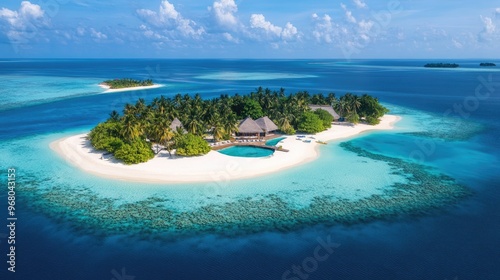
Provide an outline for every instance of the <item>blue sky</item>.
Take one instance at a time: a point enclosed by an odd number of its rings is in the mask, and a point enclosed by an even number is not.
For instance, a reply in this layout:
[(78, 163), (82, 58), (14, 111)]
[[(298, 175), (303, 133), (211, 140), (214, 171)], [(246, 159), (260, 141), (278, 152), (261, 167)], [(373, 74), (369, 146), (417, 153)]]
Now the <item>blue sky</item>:
[(199, 58), (442, 58), (498, 58), (500, 53), (500, 1), (422, 0), (354, 0), (332, 1), (309, 0), (305, 1), (247, 0), (200, 0), (196, 1), (168, 0), (139, 1), (135, 0), (48, 0), (32, 1), (3, 1), (0, 5), (0, 58), (35, 57), (118, 58), (122, 57)]

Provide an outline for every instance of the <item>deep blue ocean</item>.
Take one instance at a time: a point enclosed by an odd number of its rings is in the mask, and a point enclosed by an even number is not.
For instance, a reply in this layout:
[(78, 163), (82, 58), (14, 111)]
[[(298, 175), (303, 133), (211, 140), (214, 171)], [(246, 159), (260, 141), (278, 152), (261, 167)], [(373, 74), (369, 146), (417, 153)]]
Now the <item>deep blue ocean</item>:
[[(0, 279), (86, 280), (91, 279), (138, 280), (175, 279), (446, 279), (500, 279), (500, 126), (498, 119), (500, 104), (500, 67), (479, 67), (480, 60), (457, 60), (461, 67), (454, 69), (424, 69), (425, 60), (164, 60), (157, 59), (87, 60), (26, 60), (0, 59)], [(56, 139), (90, 130), (113, 110), (121, 111), (125, 103), (135, 103), (139, 97), (150, 101), (161, 95), (172, 97), (178, 93), (199, 94), (206, 99), (224, 94), (247, 94), (260, 86), (274, 90), (285, 88), (287, 93), (301, 91), (343, 94), (348, 92), (374, 95), (395, 114), (403, 118), (392, 131), (366, 133), (359, 137), (334, 142), (321, 148), (321, 156), (313, 162), (261, 178), (229, 182), (214, 193), (203, 184), (167, 185), (142, 184), (99, 178), (81, 171), (62, 159), (48, 147)], [(410, 183), (401, 170), (404, 163), (411, 163), (413, 174), (426, 174), (429, 186), (436, 185), (438, 190), (446, 181), (467, 191), (468, 195), (455, 200), (440, 198), (439, 207), (425, 208), (427, 200), (411, 194), (412, 208), (405, 213), (389, 214), (389, 206), (370, 210), (377, 214), (352, 223), (338, 222), (319, 212), (314, 212), (316, 216), (286, 226), (272, 219), (278, 206), (295, 215), (309, 211), (314, 201), (361, 201), (372, 196), (380, 198), (392, 185)], [(213, 228), (189, 227), (181, 234), (174, 232), (152, 232), (141, 224), (142, 215), (168, 209), (191, 221), (207, 215), (208, 209), (221, 209), (243, 221), (241, 227), (208, 219), (202, 223)], [(16, 168), (16, 273), (8, 272), (7, 168)], [(104, 93), (98, 84), (104, 80), (124, 77), (153, 80), (165, 87), (143, 91)], [(256, 205), (265, 213), (257, 218), (251, 219), (244, 205)], [(150, 198), (165, 199), (150, 208)], [(138, 215), (124, 222), (122, 215)]]

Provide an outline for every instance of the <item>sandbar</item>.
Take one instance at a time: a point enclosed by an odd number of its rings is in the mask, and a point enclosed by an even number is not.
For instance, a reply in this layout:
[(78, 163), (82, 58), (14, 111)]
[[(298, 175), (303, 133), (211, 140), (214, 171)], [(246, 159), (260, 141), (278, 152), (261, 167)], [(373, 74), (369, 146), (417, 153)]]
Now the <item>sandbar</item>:
[(99, 84), (100, 87), (104, 89), (107, 89), (102, 93), (107, 93), (122, 92), (127, 91), (144, 90), (158, 88), (165, 86), (165, 85), (160, 84), (156, 84), (149, 86), (143, 86), (131, 87), (115, 89), (111, 89), (110, 86), (103, 84)]
[[(210, 151), (207, 155), (196, 157), (169, 157), (168, 152), (164, 150), (147, 162), (133, 165), (126, 165), (116, 160), (110, 155), (103, 156), (104, 152), (95, 150), (87, 139), (87, 134), (79, 134), (54, 141), (49, 146), (62, 157), (73, 165), (89, 173), (102, 177), (118, 180), (148, 183), (176, 183), (203, 182), (219, 184), (225, 184), (232, 180), (249, 178), (273, 173), (315, 160), (319, 155), (319, 144), (312, 140), (311, 144), (296, 140), (296, 136), (292, 135), (283, 140), (278, 144), (290, 152), (277, 151), (271, 156), (260, 158), (249, 158), (228, 156), (216, 151)], [(316, 140), (327, 141), (348, 138), (367, 131), (380, 130), (389, 130), (394, 128), (394, 124), (400, 120), (401, 116), (391, 115), (386, 115), (381, 118), (380, 124), (373, 126), (362, 124), (358, 124), (354, 126), (346, 124), (335, 124), (329, 129), (313, 136)]]

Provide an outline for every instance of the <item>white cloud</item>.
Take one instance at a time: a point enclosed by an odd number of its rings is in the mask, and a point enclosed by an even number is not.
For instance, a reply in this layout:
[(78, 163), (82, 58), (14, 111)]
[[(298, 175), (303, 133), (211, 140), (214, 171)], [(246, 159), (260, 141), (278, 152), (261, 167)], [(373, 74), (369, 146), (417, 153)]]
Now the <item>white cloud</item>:
[(107, 35), (99, 31), (97, 31), (93, 28), (90, 28), (90, 36), (98, 41), (102, 40), (106, 40), (108, 37)]
[[(375, 29), (375, 21), (368, 19), (355, 20), (346, 21), (341, 19), (335, 20), (327, 14), (320, 16), (313, 14), (312, 17), (314, 26), (313, 29), (312, 34), (316, 41), (316, 42), (325, 44), (340, 48), (345, 57), (350, 57), (354, 54), (359, 52), (364, 49), (370, 44), (375, 43), (383, 39), (384, 32), (379, 29)], [(341, 6), (346, 7), (343, 4)]]
[(455, 47), (460, 49), (463, 48), (463, 44), (454, 39), (452, 39), (452, 42)]
[(226, 32), (225, 31), (222, 35), (228, 42), (239, 43), (239, 40), (238, 39), (233, 37), (230, 33)]
[(143, 24), (138, 28), (143, 32), (143, 34), (144, 36), (150, 39), (153, 39), (159, 41), (168, 41), (168, 38), (152, 30), (147, 26)]
[(212, 5), (208, 9), (215, 23), (209, 29), (212, 34), (217, 34), (218, 38), (222, 38), (229, 42), (239, 43), (243, 40), (258, 41), (268, 41), (274, 46), (279, 46), (280, 44), (299, 39), (301, 34), (292, 23), (287, 22), (284, 27), (276, 25), (266, 19), (264, 15), (260, 13), (251, 14), (248, 24), (242, 22), (237, 18), (238, 7), (234, 0), (215, 0)]
[(483, 29), (479, 32), (478, 37), (478, 42), (487, 42), (496, 41), (500, 39), (500, 32), (497, 31), (496, 25), (493, 18), (484, 16), (480, 16), (480, 18), (483, 24)]
[(485, 17), (481, 16), (481, 19), (484, 25), (484, 32), (487, 34), (493, 34), (495, 31), (496, 27), (491, 17)]
[(177, 19), (180, 15), (175, 9), (174, 5), (170, 3), (167, 1), (163, 1), (161, 5), (160, 6), (160, 15), (167, 19)]
[[(137, 10), (137, 13), (142, 20), (151, 25), (159, 29), (158, 32), (167, 32), (171, 37), (175, 37), (180, 34), (182, 36), (187, 37), (198, 38), (205, 33), (204, 27), (198, 27), (194, 21), (184, 18), (175, 8), (173, 4), (166, 0), (162, 1), (158, 12), (146, 9), (141, 9)], [(148, 34), (144, 33), (144, 35), (150, 37), (151, 35), (149, 31)]]
[(287, 41), (292, 40), (298, 37), (299, 35), (299, 33), (296, 27), (294, 26), (289, 22), (287, 22), (281, 34), (283, 40)]
[(238, 8), (234, 0), (222, 0), (218, 1), (215, 1), (210, 9), (212, 10), (214, 16), (216, 21), (220, 26), (225, 27), (230, 29), (234, 29), (237, 25), (238, 21), (235, 14), (238, 10)]
[(327, 13), (323, 17), (319, 17), (315, 12), (312, 16), (314, 21), (315, 21), (315, 27), (314, 25), (313, 35), (318, 42), (332, 43), (337, 33), (337, 26), (334, 27), (334, 24), (331, 18)]
[(500, 16), (500, 8), (496, 8), (495, 11), (496, 16)]
[(80, 36), (84, 36), (86, 33), (86, 32), (85, 28), (81, 27), (79, 27), (76, 29), (76, 33)]
[(342, 8), (345, 12), (345, 14), (347, 21), (352, 23), (356, 23), (357, 21), (352, 14), (353, 13), (349, 10), (347, 8), (345, 4), (342, 3), (340, 4)]
[(45, 13), (39, 5), (33, 4), (28, 1), (23, 1), (18, 11), (13, 11), (3, 7), (0, 11), (0, 18), (8, 23), (11, 29), (18, 30), (24, 30), (30, 28), (34, 25), (37, 26), (42, 25), (46, 25), (48, 22), (48, 18), (45, 17)]
[(0, 11), (0, 33), (3, 31), (7, 36), (15, 48), (24, 44), (28, 44), (30, 40), (44, 39), (43, 32), (44, 28), (50, 24), (49, 18), (45, 15), (45, 11), (40, 6), (24, 0), (17, 11), (14, 11), (3, 7)]
[(260, 14), (252, 14), (250, 18), (250, 27), (254, 29), (258, 29), (263, 30), (265, 34), (270, 35), (274, 38), (279, 38), (285, 41), (290, 41), (299, 38), (299, 33), (296, 27), (288, 21), (284, 28), (275, 25), (265, 19), (264, 15)]
[(282, 29), (283, 28), (274, 25), (270, 22), (265, 20), (265, 18), (263, 14), (252, 14), (250, 20), (250, 26), (253, 28), (260, 28), (264, 30), (268, 33), (274, 34), (276, 36), (280, 36)]
[(359, 8), (365, 8), (367, 7), (366, 3), (365, 3), (361, 0), (353, 0), (354, 4)]
[(368, 34), (371, 30), (375, 23), (374, 22), (370, 20), (366, 21), (365, 20), (361, 20), (358, 24), (359, 28), (359, 32), (363, 34)]

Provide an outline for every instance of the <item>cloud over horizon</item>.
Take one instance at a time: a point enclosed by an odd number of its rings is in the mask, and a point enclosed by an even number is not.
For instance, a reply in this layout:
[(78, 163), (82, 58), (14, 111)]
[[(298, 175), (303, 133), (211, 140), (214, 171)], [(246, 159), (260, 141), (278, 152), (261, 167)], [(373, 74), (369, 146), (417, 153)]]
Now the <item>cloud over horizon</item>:
[(47, 17), (45, 12), (39, 5), (33, 4), (29, 1), (22, 1), (18, 10), (12, 10), (5, 8), (0, 9), (0, 28), (10, 41), (13, 46), (18, 47), (29, 45), (29, 42), (33, 40), (39, 40), (44, 36), (42, 36), (44, 29), (50, 25), (50, 19)]
[[(170, 55), (176, 49), (175, 54), (196, 55), (236, 56), (240, 55), (263, 56), (328, 56), (344, 57), (348, 53), (355, 56), (393, 56), (392, 48), (397, 48), (399, 55), (414, 56), (439, 55), (467, 55), (483, 51), (495, 56), (494, 45), (500, 45), (500, 8), (497, 3), (489, 0), (469, 6), (467, 16), (459, 14), (465, 9), (454, 9), (449, 5), (434, 6), (430, 0), (399, 3), (396, 8), (390, 3), (383, 3), (372, 0), (345, 0), (334, 5), (318, 3), (309, 6), (297, 0), (284, 3), (270, 3), (263, 0), (255, 0), (251, 3), (228, 0), (203, 0), (196, 2), (181, 0), (157, 0), (152, 3), (136, 2), (125, 5), (117, 0), (110, 0), (104, 3), (94, 2), (91, 6), (70, 2), (58, 3), (57, 12), (49, 4), (26, 1), (7, 1), (0, 6), (0, 42), (24, 47), (24, 52), (44, 46), (48, 54), (53, 49), (64, 49), (67, 53), (78, 52), (83, 45), (92, 44), (92, 50), (107, 50), (110, 55), (127, 44), (129, 50), (123, 50), (123, 54), (135, 54), (134, 49), (146, 54)], [(13, 52), (4, 46), (0, 47), (4, 53)]]
[(146, 9), (141, 9), (137, 10), (138, 16), (148, 25), (141, 25), (141, 30), (145, 30), (144, 34), (150, 38), (155, 37), (159, 39), (166, 37), (175, 38), (179, 36), (195, 38), (200, 38), (205, 32), (204, 27), (198, 27), (196, 23), (192, 20), (184, 18), (169, 1), (165, 0), (161, 2), (158, 12)]

